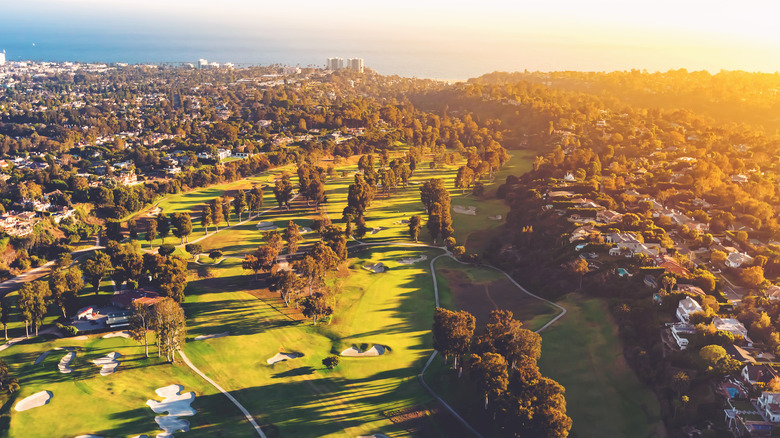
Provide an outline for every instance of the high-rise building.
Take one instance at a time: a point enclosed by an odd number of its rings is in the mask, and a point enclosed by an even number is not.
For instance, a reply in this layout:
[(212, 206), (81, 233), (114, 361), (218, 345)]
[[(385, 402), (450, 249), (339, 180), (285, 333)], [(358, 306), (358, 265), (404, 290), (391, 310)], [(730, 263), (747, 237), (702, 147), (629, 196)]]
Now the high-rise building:
[(343, 69), (344, 67), (344, 62), (343, 58), (328, 58), (327, 61), (327, 70), (334, 70), (332, 71)]
[(364, 69), (364, 62), (362, 58), (350, 58), (348, 61), (348, 68), (352, 70), (356, 71), (360, 73), (363, 73)]
[(0, 65), (4, 65), (6, 60), (5, 52), (4, 51), (0, 53)]
[(199, 59), (198, 62), (198, 68), (207, 68), (209, 65), (208, 61), (205, 59)]

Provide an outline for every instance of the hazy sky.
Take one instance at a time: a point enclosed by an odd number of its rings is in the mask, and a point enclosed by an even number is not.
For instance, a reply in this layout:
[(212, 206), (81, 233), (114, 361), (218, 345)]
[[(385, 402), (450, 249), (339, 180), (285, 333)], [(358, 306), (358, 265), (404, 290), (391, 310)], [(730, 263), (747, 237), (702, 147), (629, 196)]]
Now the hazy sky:
[(312, 0), (263, 1), (247, 0), (1, 0), (3, 13), (0, 22), (0, 48), (4, 47), (3, 39), (24, 37), (34, 41), (37, 32), (55, 32), (92, 38), (102, 32), (125, 32), (128, 36), (183, 39), (196, 35), (210, 35), (215, 41), (239, 38), (261, 38), (281, 46), (350, 49), (366, 53), (368, 47), (400, 56), (405, 52), (461, 55), (464, 62), (488, 63), (487, 67), (509, 69), (522, 65), (531, 70), (573, 69), (588, 70), (609, 70), (635, 68), (658, 70), (677, 68), (720, 70), (731, 69), (780, 71), (780, 26), (776, 25), (780, 10), (780, 3), (750, 0), (737, 2), (680, 0), (624, 1), (587, 0), (483, 1), (398, 0), (392, 1)]

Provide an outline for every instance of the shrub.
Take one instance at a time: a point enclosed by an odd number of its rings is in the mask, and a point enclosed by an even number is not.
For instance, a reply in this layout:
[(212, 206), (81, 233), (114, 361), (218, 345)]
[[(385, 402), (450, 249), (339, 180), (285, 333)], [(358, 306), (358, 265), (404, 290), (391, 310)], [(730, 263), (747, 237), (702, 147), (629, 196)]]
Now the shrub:
[(209, 257), (213, 259), (216, 261), (222, 258), (223, 256), (223, 252), (220, 250), (213, 250), (209, 252)]
[(160, 255), (165, 256), (171, 255), (175, 250), (175, 246), (171, 244), (164, 244), (159, 247), (158, 252)]
[(189, 244), (185, 245), (185, 249), (188, 253), (192, 255), (196, 255), (202, 253), (202, 245), (195, 243), (191, 243), (193, 244)]
[(322, 360), (322, 364), (328, 368), (329, 369), (333, 369), (338, 365), (340, 361), (340, 357), (335, 355), (334, 355), (327, 357)]

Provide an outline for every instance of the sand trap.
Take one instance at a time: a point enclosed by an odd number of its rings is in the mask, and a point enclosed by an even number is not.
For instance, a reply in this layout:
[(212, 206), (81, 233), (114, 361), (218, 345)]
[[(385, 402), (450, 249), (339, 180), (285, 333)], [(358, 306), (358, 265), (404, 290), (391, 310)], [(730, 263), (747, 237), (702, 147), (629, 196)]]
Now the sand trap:
[(75, 352), (71, 351), (64, 356), (59, 362), (58, 367), (60, 373), (68, 374), (72, 372), (73, 370), (69, 365), (74, 358), (76, 354)]
[(381, 231), (385, 230), (387, 228), (381, 227), (377, 227), (379, 228), (374, 228), (371, 230), (371, 234), (376, 234), (380, 232)]
[(409, 224), (409, 220), (403, 219), (398, 221), (397, 221), (393, 224), (400, 225)]
[(229, 331), (225, 331), (225, 332), (213, 334), (205, 335), (201, 335), (194, 338), (196, 340), (201, 340), (217, 338), (228, 336), (230, 334)]
[(307, 227), (299, 227), (299, 231), (301, 234), (305, 234), (310, 233), (313, 231), (311, 228)]
[(196, 411), (190, 406), (195, 398), (194, 392), (190, 392), (183, 394), (178, 394), (183, 390), (183, 386), (174, 384), (156, 390), (157, 395), (165, 399), (161, 402), (154, 400), (149, 400), (145, 403), (157, 414), (167, 412), (168, 416), (156, 416), (155, 420), (159, 426), (166, 433), (158, 434), (156, 438), (163, 438), (172, 437), (174, 432), (178, 431), (187, 432), (189, 429), (189, 421), (178, 418), (179, 417), (196, 415)]
[(109, 375), (115, 372), (120, 362), (115, 359), (122, 355), (116, 352), (112, 352), (104, 357), (94, 360), (93, 361), (94, 364), (102, 367), (100, 373), (101, 376)]
[(51, 351), (46, 351), (38, 356), (38, 358), (34, 361), (34, 365), (37, 365), (44, 361), (50, 352)]
[(295, 353), (279, 353), (274, 356), (273, 357), (268, 359), (267, 362), (269, 365), (272, 364), (290, 359), (293, 359), (298, 358), (303, 356), (303, 354)]
[(101, 337), (104, 339), (108, 339), (112, 338), (119, 337), (130, 339), (131, 337), (130, 333), (126, 331), (122, 331), (118, 332), (115, 332), (109, 333)]
[(265, 221), (261, 221), (257, 223), (256, 227), (259, 228), (265, 228), (274, 227), (275, 229), (275, 224), (272, 222)]
[(413, 264), (418, 262), (427, 260), (427, 255), (421, 255), (420, 257), (416, 258), (403, 258), (398, 261), (399, 264), (406, 265)]
[(458, 205), (454, 205), (456, 206), (453, 206), (453, 210), (455, 213), (467, 215), (476, 215), (476, 207), (472, 206), (466, 206), (466, 207)]
[(375, 273), (381, 273), (385, 271), (385, 268), (382, 262), (380, 262), (373, 265), (369, 265), (363, 266), (363, 270), (364, 269), (371, 271)]
[(360, 352), (355, 346), (351, 347), (341, 352), (341, 356), (356, 357), (373, 357), (383, 355), (385, 352), (385, 347), (381, 345), (376, 344), (369, 349), (364, 352)]
[(68, 339), (73, 340), (80, 341), (83, 340), (87, 340), (88, 338), (88, 336), (84, 335), (80, 335), (82, 336), (78, 336), (74, 337)]
[(502, 215), (493, 215), (495, 216), (490, 216), (489, 219), (495, 221), (501, 221), (503, 219)]
[(15, 410), (19, 412), (42, 406), (48, 403), (51, 398), (53, 397), (53, 393), (49, 391), (40, 391), (18, 402), (15, 406)]

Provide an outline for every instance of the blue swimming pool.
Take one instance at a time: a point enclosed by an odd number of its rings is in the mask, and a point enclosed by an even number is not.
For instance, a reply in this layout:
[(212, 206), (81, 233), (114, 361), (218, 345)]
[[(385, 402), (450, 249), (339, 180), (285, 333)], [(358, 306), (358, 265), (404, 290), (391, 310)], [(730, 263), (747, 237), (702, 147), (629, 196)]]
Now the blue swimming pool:
[(628, 275), (628, 271), (626, 269), (622, 268), (618, 268), (617, 271), (618, 275), (621, 277), (627, 276)]
[(739, 391), (735, 388), (730, 388), (727, 388), (730, 398), (734, 398), (739, 395)]

